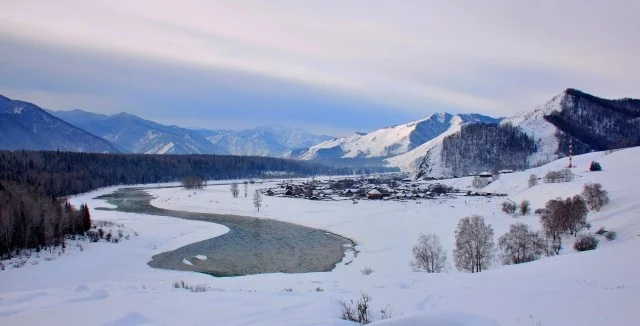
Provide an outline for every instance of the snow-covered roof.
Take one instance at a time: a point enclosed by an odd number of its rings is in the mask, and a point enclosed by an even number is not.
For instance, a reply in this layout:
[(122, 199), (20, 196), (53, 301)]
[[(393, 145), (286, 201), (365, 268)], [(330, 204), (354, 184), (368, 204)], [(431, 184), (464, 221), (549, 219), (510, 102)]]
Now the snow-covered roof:
[(382, 195), (381, 192), (375, 189), (374, 189), (370, 191), (366, 194), (371, 195)]

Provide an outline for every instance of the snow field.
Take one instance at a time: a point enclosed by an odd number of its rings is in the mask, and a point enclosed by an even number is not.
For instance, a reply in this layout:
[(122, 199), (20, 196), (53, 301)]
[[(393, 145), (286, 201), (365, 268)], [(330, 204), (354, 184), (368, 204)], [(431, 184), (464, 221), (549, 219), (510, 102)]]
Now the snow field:
[[(428, 274), (410, 271), (411, 250), (421, 232), (438, 234), (453, 266), (454, 232), (459, 218), (473, 214), (482, 215), (494, 228), (496, 241), (517, 220), (539, 229), (538, 216), (530, 215), (516, 219), (499, 211), (503, 198), (466, 197), (402, 202), (386, 201), (362, 201), (355, 205), (348, 201), (313, 201), (265, 196), (260, 213), (252, 205), (252, 191), (267, 184), (250, 185), (248, 197), (232, 198), (228, 185), (210, 186), (196, 193), (177, 188), (152, 190), (155, 206), (179, 210), (236, 214), (277, 219), (326, 230), (354, 239), (360, 252), (351, 264), (348, 257), (331, 272), (298, 274), (267, 274), (228, 278), (215, 278), (197, 273), (156, 270), (145, 265), (152, 255), (227, 232), (226, 227), (210, 223), (92, 209), (107, 204), (91, 198), (111, 190), (105, 189), (72, 198), (75, 204), (88, 202), (94, 219), (114, 221), (138, 232), (139, 236), (118, 244), (100, 243), (87, 245), (83, 251), (48, 262), (13, 270), (0, 271), (0, 325), (31, 325), (49, 323), (72, 325), (208, 324), (225, 325), (352, 325), (339, 319), (340, 310), (338, 300), (356, 300), (362, 291), (372, 296), (375, 319), (379, 318), (379, 310), (389, 305), (398, 317), (378, 323), (385, 325), (635, 325), (640, 318), (637, 302), (640, 297), (639, 261), (635, 259), (640, 241), (640, 203), (636, 188), (640, 181), (640, 147), (609, 153), (593, 153), (576, 157), (575, 181), (561, 184), (543, 184), (528, 189), (527, 180), (532, 172), (541, 177), (548, 171), (563, 168), (566, 158), (532, 170), (505, 175), (482, 190), (506, 193), (513, 201), (530, 200), (534, 209), (542, 207), (548, 199), (580, 193), (585, 182), (601, 182), (610, 195), (611, 203), (598, 212), (590, 212), (588, 218), (595, 229), (602, 226), (618, 232), (618, 239), (610, 242), (602, 239), (597, 250), (579, 253), (573, 251), (567, 241), (561, 255), (521, 265), (499, 267), (477, 274), (458, 273)], [(172, 283), (181, 280), (191, 285), (206, 284), (212, 291), (199, 294), (172, 288)], [(440, 181), (466, 190), (471, 184), (471, 177)], [(592, 160), (600, 161), (605, 171), (594, 173), (585, 171)], [(374, 270), (369, 276), (360, 273), (366, 266)], [(204, 257), (183, 257), (190, 262)]]

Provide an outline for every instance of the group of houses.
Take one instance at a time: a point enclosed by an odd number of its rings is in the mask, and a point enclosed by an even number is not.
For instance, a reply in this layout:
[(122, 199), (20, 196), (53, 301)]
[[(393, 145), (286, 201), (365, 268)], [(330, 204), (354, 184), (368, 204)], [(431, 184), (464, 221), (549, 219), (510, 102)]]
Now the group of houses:
[(412, 199), (431, 198), (456, 191), (450, 187), (439, 184), (431, 184), (414, 182), (410, 179), (404, 178), (400, 175), (383, 175), (372, 178), (360, 178), (332, 180), (317, 180), (280, 182), (276, 187), (267, 189), (264, 193), (269, 196), (275, 196), (299, 198), (303, 198), (313, 200), (344, 200), (348, 199), (357, 200), (405, 200)]

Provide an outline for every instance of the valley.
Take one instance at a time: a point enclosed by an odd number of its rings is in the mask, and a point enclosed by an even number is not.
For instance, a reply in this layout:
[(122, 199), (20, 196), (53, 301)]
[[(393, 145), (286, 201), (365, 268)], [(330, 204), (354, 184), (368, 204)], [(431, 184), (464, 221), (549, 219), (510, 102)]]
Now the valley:
[[(373, 318), (381, 325), (425, 324), (438, 322), (477, 325), (585, 324), (600, 323), (626, 324), (639, 317), (634, 303), (639, 283), (633, 271), (639, 267), (632, 258), (640, 238), (640, 223), (635, 219), (640, 209), (634, 189), (640, 175), (632, 170), (639, 158), (638, 147), (610, 152), (598, 152), (575, 157), (574, 181), (566, 183), (542, 183), (533, 187), (527, 185), (530, 174), (544, 175), (547, 171), (563, 169), (567, 160), (559, 160), (531, 170), (502, 175), (481, 190), (507, 194), (512, 201), (530, 200), (534, 209), (542, 207), (547, 200), (579, 193), (586, 182), (601, 182), (612, 200), (599, 212), (589, 212), (588, 218), (593, 230), (602, 227), (618, 232), (618, 238), (610, 242), (602, 238), (596, 251), (576, 252), (571, 248), (572, 236), (567, 236), (561, 254), (528, 263), (501, 267), (497, 263), (487, 271), (474, 274), (458, 272), (448, 260), (449, 272), (432, 274), (413, 271), (411, 250), (420, 233), (438, 233), (450, 259), (454, 244), (453, 237), (459, 218), (473, 214), (482, 215), (493, 228), (496, 237), (506, 232), (512, 223), (521, 222), (540, 229), (539, 215), (512, 216), (499, 210), (504, 197), (446, 197), (417, 201), (361, 200), (357, 206), (349, 201), (318, 201), (266, 196), (259, 212), (253, 207), (251, 198), (230, 196), (228, 182), (218, 185), (214, 182), (201, 191), (184, 190), (179, 187), (147, 190), (153, 197), (151, 204), (160, 208), (190, 212), (240, 215), (282, 221), (331, 232), (351, 239), (356, 243), (357, 257), (346, 258), (331, 271), (292, 274), (274, 273), (219, 278), (197, 273), (154, 269), (146, 265), (152, 256), (225, 234), (230, 230), (218, 224), (136, 213), (91, 209), (93, 219), (120, 222), (140, 235), (117, 244), (102, 243), (86, 244), (83, 251), (74, 251), (53, 260), (2, 271), (0, 313), (3, 324), (31, 324), (48, 317), (75, 325), (72, 315), (82, 319), (91, 318), (113, 324), (214, 322), (235, 325), (258, 322), (263, 325), (304, 324), (342, 325), (338, 301), (357, 299), (362, 291), (372, 297)], [(87, 203), (91, 207), (114, 207), (95, 197), (113, 192), (115, 187), (71, 197), (73, 203)], [(204, 261), (215, 255), (214, 251), (206, 253), (185, 252), (182, 263)], [(471, 189), (472, 177), (437, 181), (464, 190)], [(200, 294), (172, 287), (177, 280), (209, 289)], [(274, 186), (279, 180), (250, 184), (249, 192)], [(393, 308), (393, 318), (381, 322), (379, 309)], [(602, 163), (603, 172), (588, 172), (588, 166), (593, 160)], [(561, 301), (571, 305), (549, 304)], [(595, 306), (600, 309), (582, 309)]]

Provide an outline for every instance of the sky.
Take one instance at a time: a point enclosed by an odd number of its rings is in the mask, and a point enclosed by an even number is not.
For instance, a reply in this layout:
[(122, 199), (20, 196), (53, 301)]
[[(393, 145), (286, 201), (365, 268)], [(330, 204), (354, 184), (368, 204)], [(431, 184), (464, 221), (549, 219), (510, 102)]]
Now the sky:
[(354, 131), (364, 132), (424, 118), (435, 112), (476, 113), (502, 117), (539, 105), (570, 86), (606, 98), (640, 97), (640, 19), (640, 1), (616, 0), (458, 1), (330, 1), (243, 1), (185, 0), (179, 1), (1, 0), (0, 21), (0, 94), (57, 110), (79, 109), (109, 114), (125, 111), (156, 122), (197, 128), (239, 129), (276, 123), (340, 137)]

